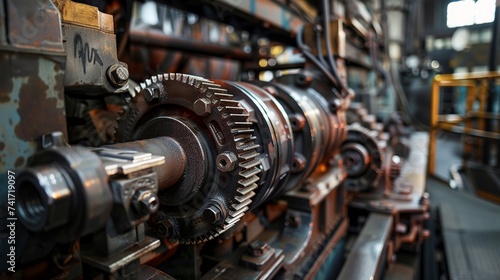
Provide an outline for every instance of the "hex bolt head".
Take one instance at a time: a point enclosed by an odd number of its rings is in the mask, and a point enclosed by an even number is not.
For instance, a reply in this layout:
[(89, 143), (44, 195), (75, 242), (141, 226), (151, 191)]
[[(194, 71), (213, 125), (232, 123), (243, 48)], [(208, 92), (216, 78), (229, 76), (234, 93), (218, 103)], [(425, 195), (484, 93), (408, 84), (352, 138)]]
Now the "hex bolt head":
[(160, 96), (159, 94), (159, 90), (156, 88), (145, 88), (143, 91), (143, 96), (146, 101), (150, 103), (156, 102), (159, 101)]
[(290, 123), (293, 131), (297, 132), (303, 129), (305, 125), (305, 117), (300, 114), (292, 114), (289, 118)]
[(132, 199), (132, 205), (136, 212), (141, 215), (147, 215), (155, 213), (159, 207), (159, 201), (158, 197), (154, 194), (152, 190), (148, 189), (138, 189), (135, 193)]
[(219, 222), (223, 219), (223, 215), (222, 211), (218, 205), (211, 205), (211, 206), (203, 211), (203, 217), (207, 222), (211, 224), (215, 224)]
[(115, 64), (111, 66), (110, 66), (107, 71), (107, 75), (108, 79), (113, 86), (117, 87), (121, 87), (125, 85), (128, 81), (129, 77), (129, 73), (128, 69), (124, 66), (119, 64)]
[(210, 100), (209, 100), (205, 98), (203, 98), (196, 100), (194, 103), (194, 111), (197, 115), (201, 116), (205, 116), (209, 114), (211, 111), (211, 105)]
[(157, 221), (156, 227), (156, 231), (162, 236), (167, 237), (172, 234), (173, 227), (171, 223), (168, 219), (165, 219), (158, 222)]
[(247, 250), (248, 254), (254, 257), (258, 257), (262, 256), (269, 250), (269, 246), (268, 244), (264, 242), (259, 240), (255, 240), (248, 245)]
[(224, 152), (220, 154), (216, 157), (217, 167), (221, 172), (228, 172), (233, 170), (237, 162), (237, 158), (235, 154), (231, 152)]

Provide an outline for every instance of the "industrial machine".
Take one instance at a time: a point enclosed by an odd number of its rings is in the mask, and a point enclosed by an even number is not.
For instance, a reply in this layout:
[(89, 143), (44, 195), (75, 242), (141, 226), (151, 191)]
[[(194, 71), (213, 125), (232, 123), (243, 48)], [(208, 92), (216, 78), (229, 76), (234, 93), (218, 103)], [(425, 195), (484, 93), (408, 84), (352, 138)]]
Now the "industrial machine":
[[(306, 60), (293, 65), (296, 70), (280, 74), (267, 81), (252, 79), (253, 71), (242, 71), (242, 79), (210, 79), (199, 75), (169, 72), (154, 73), (144, 80), (135, 82), (130, 78), (140, 76), (119, 58), (128, 41), (161, 48), (164, 37), (153, 32), (119, 26), (131, 19), (114, 17), (91, 5), (67, 0), (8, 0), (0, 3), (0, 70), (3, 81), (0, 93), (0, 158), (2, 219), (8, 222), (2, 242), (2, 277), (9, 279), (100, 279), (273, 279), (362, 279), (381, 277), (402, 249), (416, 253), (429, 233), (423, 226), (428, 218), (429, 199), (408, 163), (414, 153), (411, 130), (400, 116), (394, 115), (383, 124), (359, 102), (354, 102), (356, 92), (348, 86), (346, 64), (349, 60), (343, 21), (330, 15), (330, 3), (326, 0), (316, 7), (321, 21), (303, 24), (296, 33), (284, 31), (268, 21), (262, 32), (270, 32), (285, 44), (295, 45)], [(373, 39), (378, 33), (363, 13), (353, 13), (345, 30), (359, 32)], [(236, 26), (241, 12), (226, 9), (228, 4), (203, 1), (192, 11), (207, 10), (231, 14), (219, 18)], [(251, 52), (206, 47), (207, 55), (252, 60)], [(107, 10), (116, 5), (130, 17), (131, 1), (109, 1)], [(184, 41), (172, 48), (202, 52), (193, 41)], [(164, 1), (184, 11), (189, 5), (180, 1)], [(299, 11), (296, 1), (282, 9)]]

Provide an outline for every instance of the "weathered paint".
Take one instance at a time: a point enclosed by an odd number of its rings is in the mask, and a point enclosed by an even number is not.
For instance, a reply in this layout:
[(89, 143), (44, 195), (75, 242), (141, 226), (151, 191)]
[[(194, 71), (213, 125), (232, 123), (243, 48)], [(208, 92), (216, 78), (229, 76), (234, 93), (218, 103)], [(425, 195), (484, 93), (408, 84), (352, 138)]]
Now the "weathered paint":
[(27, 163), (28, 157), (35, 153), (37, 146), (37, 141), (41, 135), (55, 131), (66, 133), (66, 125), (63, 86), (64, 73), (62, 67), (64, 61), (53, 60), (47, 57), (33, 54), (18, 54), (5, 52), (0, 54), (0, 76), (6, 79), (5, 83), (10, 85), (0, 87), (0, 96), (8, 96), (8, 101), (0, 103), (0, 111), (3, 115), (0, 119), (0, 143), (2, 143), (0, 151), (0, 173), (22, 167)]

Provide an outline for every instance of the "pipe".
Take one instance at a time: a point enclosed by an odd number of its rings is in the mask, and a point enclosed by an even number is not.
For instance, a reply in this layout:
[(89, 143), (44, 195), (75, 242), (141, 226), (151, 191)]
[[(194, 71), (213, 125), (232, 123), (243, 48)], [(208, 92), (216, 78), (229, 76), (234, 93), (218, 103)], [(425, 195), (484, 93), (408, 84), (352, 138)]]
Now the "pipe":
[(141, 45), (148, 47), (167, 49), (203, 55), (221, 57), (221, 58), (232, 59), (243, 61), (252, 61), (261, 58), (270, 58), (270, 56), (257, 56), (252, 53), (246, 53), (240, 48), (231, 47), (218, 45), (205, 42), (170, 36), (158, 31), (145, 29), (134, 29), (130, 31), (129, 39), (132, 44)]

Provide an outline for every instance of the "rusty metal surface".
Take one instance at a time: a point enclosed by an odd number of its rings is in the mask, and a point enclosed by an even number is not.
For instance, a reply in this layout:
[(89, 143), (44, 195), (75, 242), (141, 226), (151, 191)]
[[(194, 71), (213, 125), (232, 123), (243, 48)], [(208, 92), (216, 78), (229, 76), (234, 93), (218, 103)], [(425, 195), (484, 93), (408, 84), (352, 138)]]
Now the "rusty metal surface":
[(8, 38), (11, 45), (16, 48), (23, 49), (50, 51), (63, 51), (63, 42), (59, 12), (51, 0), (7, 0), (6, 7), (8, 17), (7, 21), (8, 25)]
[(111, 15), (100, 12), (97, 7), (92, 6), (76, 2), (69, 0), (57, 0), (54, 1), (58, 8), (61, 12), (63, 22), (82, 26), (100, 30), (109, 33), (114, 34), (114, 27), (113, 16)]
[(26, 163), (28, 158), (36, 151), (36, 141), (41, 135), (56, 131), (66, 132), (66, 124), (63, 89), (63, 83), (64, 69), (61, 61), (53, 60), (41, 56), (28, 54), (4, 52), (0, 54), (0, 75), (5, 81), (0, 86), (0, 110), (2, 114), (0, 121), (0, 173), (10, 169), (23, 167)]
[(4, 1), (0, 1), (0, 46), (3, 45), (5, 45), (7, 41), (6, 34), (6, 16), (5, 5)]
[(66, 72), (64, 84), (67, 92), (76, 93), (83, 95), (90, 96), (122, 92), (128, 91), (128, 83), (120, 87), (116, 87), (111, 84), (107, 77), (107, 70), (112, 66), (118, 64), (127, 67), (119, 62), (117, 58), (116, 47), (116, 40), (115, 35), (98, 30), (65, 23), (63, 31), (66, 39), (65, 45), (67, 57), (66, 68)]

